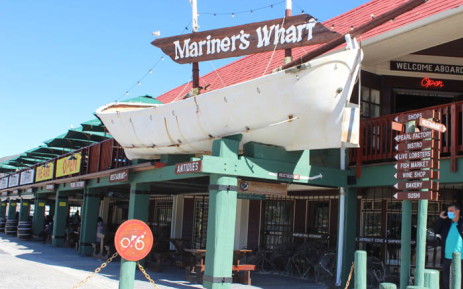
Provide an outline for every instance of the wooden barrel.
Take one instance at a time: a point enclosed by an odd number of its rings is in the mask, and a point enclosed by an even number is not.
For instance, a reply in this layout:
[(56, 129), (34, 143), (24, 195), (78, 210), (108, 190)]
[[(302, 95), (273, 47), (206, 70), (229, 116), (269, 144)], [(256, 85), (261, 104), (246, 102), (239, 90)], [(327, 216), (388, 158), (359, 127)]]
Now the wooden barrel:
[(29, 221), (20, 221), (17, 227), (17, 237), (23, 239), (30, 239), (32, 236), (32, 223)]
[(9, 235), (16, 235), (17, 233), (17, 220), (15, 219), (13, 220), (7, 220), (5, 226), (5, 233)]
[(5, 232), (5, 230), (6, 218), (0, 218), (0, 232)]

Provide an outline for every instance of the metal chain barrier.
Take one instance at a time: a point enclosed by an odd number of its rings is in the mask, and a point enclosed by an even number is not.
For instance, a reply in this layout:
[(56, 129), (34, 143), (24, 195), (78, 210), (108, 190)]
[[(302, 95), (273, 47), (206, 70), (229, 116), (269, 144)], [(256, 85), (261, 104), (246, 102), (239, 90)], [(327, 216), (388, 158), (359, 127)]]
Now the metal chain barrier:
[(88, 280), (101, 271), (101, 269), (105, 268), (112, 260), (118, 256), (118, 254), (116, 251), (113, 255), (104, 262), (89, 275), (72, 288), (73, 289), (79, 288), (81, 286), (88, 281)]
[(155, 282), (154, 282), (146, 271), (143, 267), (139, 262), (138, 260), (137, 263), (137, 264), (140, 270), (144, 275), (145, 277), (150, 283), (151, 284), (157, 289), (159, 289), (159, 288)]
[(351, 268), (348, 279), (346, 285), (344, 289), (348, 289), (348, 287), (349, 287), (353, 272), (354, 272), (355, 263), (353, 261)]

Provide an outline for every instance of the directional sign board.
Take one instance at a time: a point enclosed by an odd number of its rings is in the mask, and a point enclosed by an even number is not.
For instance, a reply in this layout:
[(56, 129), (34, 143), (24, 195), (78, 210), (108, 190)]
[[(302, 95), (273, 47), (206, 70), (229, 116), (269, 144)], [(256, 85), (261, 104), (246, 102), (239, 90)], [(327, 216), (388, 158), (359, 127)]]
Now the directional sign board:
[(432, 131), (424, 131), (422, 132), (418, 132), (401, 134), (396, 136), (395, 139), (398, 142), (413, 141), (425, 139), (434, 137), (434, 132)]
[(426, 119), (435, 117), (435, 111), (433, 110), (425, 110), (427, 111), (416, 112), (407, 114), (403, 114), (396, 117), (395, 118), (394, 120), (395, 122), (404, 123), (417, 120), (420, 118), (426, 118)]
[(398, 170), (410, 170), (431, 168), (434, 169), (439, 169), (439, 161), (431, 160), (420, 160), (416, 161), (403, 161), (397, 162), (397, 163), (394, 167)]
[(437, 191), (439, 188), (438, 182), (434, 182), (430, 180), (426, 181), (414, 181), (400, 182), (395, 184), (394, 187), (395, 188), (399, 190), (421, 190), (426, 189), (424, 190), (429, 190), (429, 189)]
[(421, 117), (419, 120), (419, 125), (426, 128), (433, 130), (440, 131), (438, 132), (444, 133), (446, 132), (446, 128), (445, 125), (429, 120), (426, 119)]
[(430, 150), (425, 150), (421, 151), (414, 151), (410, 152), (398, 153), (395, 155), (395, 159), (399, 161), (412, 160), (423, 159), (432, 158), (434, 157), (436, 153), (434, 151)]
[(438, 198), (438, 193), (429, 191), (411, 191), (407, 192), (398, 192), (394, 194), (394, 198), (398, 200), (420, 200), (424, 199), (433, 200), (437, 200)]
[(401, 143), (400, 143), (395, 146), (395, 150), (401, 152), (413, 150), (429, 149), (438, 148), (437, 141), (433, 140), (422, 140), (418, 141)]
[(416, 179), (439, 179), (439, 171), (431, 170), (415, 170), (411, 171), (399, 171), (395, 174), (394, 175), (395, 179), (399, 180)]

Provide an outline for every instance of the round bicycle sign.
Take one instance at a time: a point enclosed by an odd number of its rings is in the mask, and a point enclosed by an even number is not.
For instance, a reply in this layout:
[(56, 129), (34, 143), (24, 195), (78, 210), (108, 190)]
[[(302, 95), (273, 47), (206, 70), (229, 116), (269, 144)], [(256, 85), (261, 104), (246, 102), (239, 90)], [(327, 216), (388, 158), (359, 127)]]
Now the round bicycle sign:
[(115, 247), (120, 256), (126, 260), (131, 261), (137, 261), (142, 259), (148, 255), (151, 250), (153, 243), (153, 236), (151, 231), (147, 224), (139, 220), (133, 219), (127, 221), (120, 225), (116, 233), (114, 241), (115, 243)]

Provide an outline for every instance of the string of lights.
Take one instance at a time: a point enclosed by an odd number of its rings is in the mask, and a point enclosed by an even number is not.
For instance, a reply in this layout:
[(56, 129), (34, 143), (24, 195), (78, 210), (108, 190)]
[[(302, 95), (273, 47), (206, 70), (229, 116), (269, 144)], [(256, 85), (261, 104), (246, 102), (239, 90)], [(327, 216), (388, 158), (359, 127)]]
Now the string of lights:
[[(148, 75), (152, 74), (155, 69), (160, 62), (164, 60), (166, 55), (164, 53), (149, 69), (148, 71), (144, 73), (142, 77), (140, 77), (136, 83), (135, 83), (128, 89), (118, 98), (115, 100), (118, 101), (122, 98), (130, 95), (130, 94), (136, 87), (141, 86), (142, 82)], [(191, 23), (190, 21), (183, 29), (180, 34), (184, 34), (185, 32), (189, 31)], [(154, 33), (152, 34), (158, 34), (156, 33), (152, 32)]]
[(236, 11), (228, 12), (202, 12), (197, 14), (200, 15), (213, 15), (214, 17), (217, 16), (223, 16), (227, 15), (232, 17), (236, 17), (234, 16), (240, 14), (248, 13), (252, 14), (257, 11), (270, 8), (274, 8), (274, 7), (286, 2), (287, 1), (280, 1), (269, 5), (256, 8), (247, 10)]

